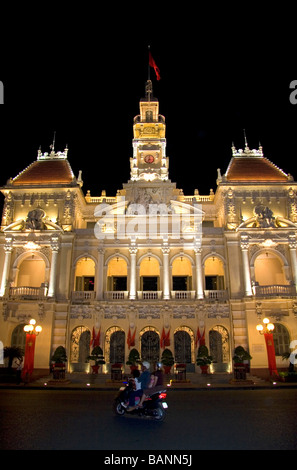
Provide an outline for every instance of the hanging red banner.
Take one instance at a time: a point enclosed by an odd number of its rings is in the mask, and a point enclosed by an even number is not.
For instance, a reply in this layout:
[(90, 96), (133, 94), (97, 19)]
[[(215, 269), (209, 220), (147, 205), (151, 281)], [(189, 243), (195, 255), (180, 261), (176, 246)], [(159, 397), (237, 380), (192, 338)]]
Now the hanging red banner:
[(277, 369), (276, 367), (275, 350), (274, 345), (273, 334), (271, 333), (264, 333), (264, 334), (266, 345), (268, 360), (268, 364), (270, 375), (274, 375), (272, 374), (278, 375)]
[(23, 377), (25, 377), (32, 374), (34, 367), (34, 357), (35, 347), (36, 335), (34, 334), (27, 333), (26, 335), (25, 354), (24, 361), (24, 365), (22, 373), (23, 373)]

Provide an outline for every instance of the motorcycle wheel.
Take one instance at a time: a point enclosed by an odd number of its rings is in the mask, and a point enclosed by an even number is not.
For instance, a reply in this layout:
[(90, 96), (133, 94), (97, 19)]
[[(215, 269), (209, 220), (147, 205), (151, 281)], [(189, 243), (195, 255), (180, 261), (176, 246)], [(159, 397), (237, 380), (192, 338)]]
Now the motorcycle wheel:
[(120, 401), (119, 400), (115, 400), (113, 404), (113, 410), (115, 414), (119, 416), (123, 416), (125, 413), (125, 408), (122, 406)]
[(160, 422), (164, 421), (166, 415), (165, 410), (161, 407), (163, 406), (157, 406), (159, 407), (155, 409), (153, 415), (154, 420)]

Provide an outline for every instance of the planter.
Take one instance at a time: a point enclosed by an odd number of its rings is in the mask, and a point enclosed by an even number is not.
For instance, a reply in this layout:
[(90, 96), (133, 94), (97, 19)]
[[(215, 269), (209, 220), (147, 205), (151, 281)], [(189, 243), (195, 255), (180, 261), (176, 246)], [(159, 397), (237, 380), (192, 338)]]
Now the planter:
[(164, 373), (168, 375), (169, 373), (170, 375), (171, 367), (173, 366), (163, 366), (164, 370)]
[(53, 371), (53, 378), (54, 380), (58, 380), (65, 379), (65, 369), (66, 371), (65, 364), (63, 363), (55, 363), (53, 366), (52, 373)]
[(201, 373), (205, 375), (208, 374), (208, 367), (210, 366), (206, 365), (200, 365), (201, 371)]
[(246, 380), (246, 365), (242, 363), (237, 363), (235, 364), (234, 365), (234, 379), (239, 380)]
[(93, 365), (91, 366), (92, 368), (92, 373), (94, 374), (98, 374), (100, 366), (98, 365)]

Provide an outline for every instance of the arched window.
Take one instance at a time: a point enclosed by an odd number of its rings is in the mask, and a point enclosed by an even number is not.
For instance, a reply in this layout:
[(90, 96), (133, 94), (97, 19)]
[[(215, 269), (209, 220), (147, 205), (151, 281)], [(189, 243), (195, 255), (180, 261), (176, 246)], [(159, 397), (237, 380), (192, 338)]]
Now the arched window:
[(221, 259), (215, 256), (211, 256), (205, 260), (204, 270), (205, 272), (205, 290), (225, 290), (224, 273), (224, 267), (223, 263)]
[(75, 273), (75, 291), (94, 291), (95, 268), (95, 264), (93, 260), (89, 257), (85, 257), (79, 259), (76, 264)]
[(123, 258), (117, 257), (111, 259), (108, 264), (107, 275), (107, 291), (127, 291), (127, 263)]
[(267, 252), (259, 254), (255, 260), (254, 266), (255, 272), (255, 280), (260, 286), (269, 285), (284, 285), (288, 284), (288, 282), (285, 275), (284, 268), (282, 261), (273, 253), (267, 251)]
[(275, 355), (277, 356), (281, 356), (285, 353), (290, 351), (290, 338), (289, 333), (286, 327), (283, 325), (279, 323), (275, 323), (274, 325), (275, 327), (273, 331), (273, 335), (275, 351)]
[(160, 290), (160, 268), (158, 260), (154, 257), (148, 256), (141, 261), (140, 268), (140, 290), (145, 291), (156, 291)]
[(174, 291), (188, 291), (192, 289), (192, 268), (190, 260), (186, 257), (180, 256), (173, 261), (172, 266), (172, 286)]
[(17, 287), (40, 287), (45, 281), (45, 262), (38, 253), (32, 253), (31, 255), (23, 260), (19, 266), (18, 274), (17, 279)]

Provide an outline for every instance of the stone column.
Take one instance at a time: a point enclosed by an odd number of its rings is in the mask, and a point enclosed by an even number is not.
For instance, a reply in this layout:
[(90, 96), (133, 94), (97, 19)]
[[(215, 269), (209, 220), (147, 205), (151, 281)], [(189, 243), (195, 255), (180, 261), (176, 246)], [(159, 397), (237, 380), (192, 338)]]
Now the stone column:
[(53, 237), (51, 241), (52, 257), (51, 262), (51, 266), (49, 283), (48, 296), (51, 297), (55, 297), (56, 291), (56, 279), (57, 263), (59, 247), (59, 241), (58, 237)]
[(129, 297), (131, 300), (135, 300), (137, 295), (136, 288), (136, 261), (137, 247), (134, 245), (129, 248), (130, 256), (130, 286)]
[(245, 295), (248, 296), (252, 296), (251, 276), (250, 271), (249, 258), (248, 254), (249, 244), (248, 237), (246, 236), (242, 236), (241, 239), (241, 247), (242, 255), (243, 269), (244, 279), (245, 291)]
[(196, 271), (196, 298), (199, 299), (204, 299), (203, 278), (202, 261), (201, 257), (202, 249), (200, 248), (196, 248), (195, 251)]
[(289, 247), (290, 251), (291, 265), (293, 277), (293, 279), (295, 286), (295, 292), (297, 289), (297, 260), (296, 251), (297, 243), (295, 235), (290, 235), (289, 238)]
[(163, 254), (163, 299), (170, 299), (170, 284), (169, 265), (169, 258), (170, 248), (167, 246), (163, 246), (162, 250)]
[(0, 291), (0, 296), (2, 297), (5, 295), (7, 286), (10, 268), (11, 256), (13, 247), (12, 246), (12, 238), (7, 238), (5, 241), (5, 247), (4, 245), (5, 254), (4, 265), (3, 269), (2, 276)]
[(104, 296), (103, 274), (104, 264), (104, 249), (102, 248), (98, 248), (98, 261), (97, 265), (96, 282), (96, 299), (99, 300), (103, 300)]

